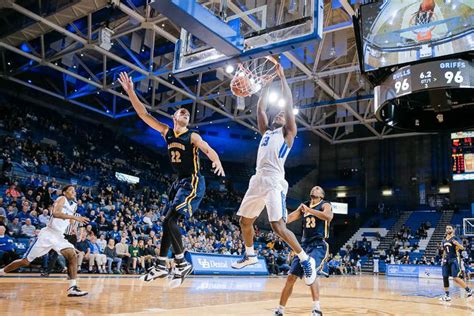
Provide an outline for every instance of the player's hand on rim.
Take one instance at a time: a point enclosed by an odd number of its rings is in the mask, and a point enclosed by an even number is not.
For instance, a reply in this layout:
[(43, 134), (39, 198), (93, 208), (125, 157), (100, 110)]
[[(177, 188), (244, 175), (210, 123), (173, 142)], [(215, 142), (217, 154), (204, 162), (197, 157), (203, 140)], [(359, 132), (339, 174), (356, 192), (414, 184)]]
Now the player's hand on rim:
[(213, 172), (219, 176), (225, 177), (225, 173), (222, 165), (220, 161), (217, 161), (212, 163)]
[(120, 83), (122, 87), (127, 93), (133, 90), (133, 82), (126, 72), (121, 72), (119, 76), (118, 82)]

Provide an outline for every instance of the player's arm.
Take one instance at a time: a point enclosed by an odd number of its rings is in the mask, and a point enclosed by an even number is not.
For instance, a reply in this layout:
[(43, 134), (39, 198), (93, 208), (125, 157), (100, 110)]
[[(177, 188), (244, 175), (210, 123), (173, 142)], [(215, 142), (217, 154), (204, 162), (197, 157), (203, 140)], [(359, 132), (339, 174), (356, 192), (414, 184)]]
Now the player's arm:
[(296, 210), (289, 214), (287, 220), (287, 224), (288, 224), (297, 220), (301, 218), (302, 216), (302, 206), (300, 205)]
[(257, 116), (258, 128), (261, 134), (263, 135), (266, 131), (268, 128), (268, 118), (266, 112), (267, 105), (270, 88), (271, 84), (271, 80), (267, 82), (263, 88), (257, 104)]
[(295, 115), (293, 111), (293, 102), (292, 93), (285, 76), (284, 71), (281, 65), (277, 63), (276, 66), (276, 72), (279, 77), (281, 81), (282, 89), (282, 97), (285, 103), (285, 117), (286, 123), (284, 127), (285, 135), (285, 139), (289, 147), (292, 147), (292, 145), (297, 133), (297, 127), (296, 122)]
[(66, 201), (66, 197), (60, 197), (54, 204), (52, 214), (53, 217), (60, 219), (70, 220), (77, 221), (81, 223), (88, 223), (89, 219), (85, 217), (80, 216), (78, 217), (71, 215), (66, 214), (62, 212), (62, 210)]
[(308, 213), (315, 216), (321, 220), (330, 221), (333, 219), (333, 212), (330, 203), (324, 203), (322, 207), (322, 211), (318, 211), (314, 210), (303, 204), (302, 204), (304, 208), (302, 212)]
[(202, 139), (200, 135), (196, 133), (192, 133), (191, 136), (191, 143), (195, 146), (199, 148), (212, 162), (212, 166), (214, 169), (214, 174), (216, 174), (220, 176), (225, 176), (225, 172), (224, 172), (222, 164), (216, 151), (210, 147), (208, 143)]
[(139, 99), (134, 91), (133, 82), (129, 76), (125, 72), (121, 72), (118, 80), (121, 85), (125, 91), (128, 95), (133, 107), (137, 113), (140, 118), (148, 125), (159, 132), (164, 136), (168, 132), (169, 126), (159, 121), (151, 115), (143, 104)]
[(457, 249), (462, 251), (464, 250), (464, 246), (459, 242), (458, 241), (456, 238), (454, 238), (451, 240), (454, 245), (455, 245)]

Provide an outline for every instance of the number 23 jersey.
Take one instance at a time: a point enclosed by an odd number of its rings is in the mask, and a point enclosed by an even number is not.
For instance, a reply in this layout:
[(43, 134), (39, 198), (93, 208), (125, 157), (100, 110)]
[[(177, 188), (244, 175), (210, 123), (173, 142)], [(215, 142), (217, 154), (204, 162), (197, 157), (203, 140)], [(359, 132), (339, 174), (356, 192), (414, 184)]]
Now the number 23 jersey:
[(169, 128), (165, 136), (165, 138), (167, 145), (169, 157), (173, 168), (177, 173), (179, 178), (189, 177), (193, 175), (200, 175), (200, 165), (198, 148), (191, 143), (191, 135), (196, 131), (188, 130), (180, 134), (176, 134), (172, 128)]
[[(303, 229), (302, 244), (305, 246), (317, 242), (324, 240), (329, 237), (329, 224), (326, 220), (322, 220), (311, 214), (305, 213), (303, 216)], [(311, 205), (310, 202), (304, 203), (310, 208), (319, 212), (322, 212), (322, 208), (325, 203), (330, 203), (322, 199), (317, 205)]]

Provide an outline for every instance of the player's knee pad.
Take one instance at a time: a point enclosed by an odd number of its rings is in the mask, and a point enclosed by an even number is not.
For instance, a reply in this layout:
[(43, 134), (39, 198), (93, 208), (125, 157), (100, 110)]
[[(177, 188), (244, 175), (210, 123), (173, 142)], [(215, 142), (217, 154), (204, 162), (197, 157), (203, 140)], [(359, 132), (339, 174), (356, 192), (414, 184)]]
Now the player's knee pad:
[(449, 277), (443, 277), (443, 279), (444, 287), (447, 288), (449, 287)]

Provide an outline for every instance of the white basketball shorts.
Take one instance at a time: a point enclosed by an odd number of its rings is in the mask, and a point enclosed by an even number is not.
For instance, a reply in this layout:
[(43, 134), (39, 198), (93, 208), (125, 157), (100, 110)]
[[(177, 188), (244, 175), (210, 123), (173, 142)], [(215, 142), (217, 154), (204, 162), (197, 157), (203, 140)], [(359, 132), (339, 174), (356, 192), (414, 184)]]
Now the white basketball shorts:
[(262, 211), (264, 207), (266, 207), (268, 216), (270, 222), (275, 222), (283, 218), (286, 223), (287, 216), (286, 201), (286, 196), (288, 189), (288, 183), (284, 178), (255, 174), (250, 180), (248, 189), (243, 199), (237, 215), (249, 218), (258, 217)]
[(44, 227), (40, 232), (37, 238), (33, 242), (25, 253), (23, 257), (27, 259), (31, 263), (33, 260), (46, 254), (52, 249), (60, 254), (60, 251), (67, 248), (74, 248), (74, 246), (66, 240), (63, 234), (48, 227)]

